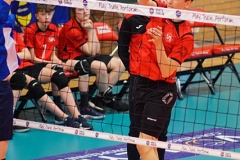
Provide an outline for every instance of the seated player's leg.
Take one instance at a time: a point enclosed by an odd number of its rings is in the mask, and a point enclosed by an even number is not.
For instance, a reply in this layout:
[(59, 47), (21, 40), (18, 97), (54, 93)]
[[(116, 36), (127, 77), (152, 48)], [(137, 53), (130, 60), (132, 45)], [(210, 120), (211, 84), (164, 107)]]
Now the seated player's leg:
[[(18, 71), (14, 72), (9, 76), (9, 80), (8, 81), (10, 82), (12, 90), (14, 100), (13, 103), (13, 113), (14, 113), (16, 105), (19, 99), (23, 88), (27, 86), (27, 82), (26, 75), (24, 75), (24, 73), (20, 71), (21, 72)], [(14, 125), (13, 127), (13, 131), (16, 132), (25, 132), (29, 130), (31, 128), (27, 127), (19, 126)]]
[(51, 82), (55, 84), (58, 88), (60, 92), (60, 95), (67, 106), (70, 112), (74, 118), (77, 118), (80, 114), (78, 110), (74, 99), (70, 88), (68, 86), (68, 80), (64, 73), (63, 72), (55, 71), (51, 69), (44, 67), (41, 71), (39, 75), (38, 80), (41, 83), (46, 83)]
[(109, 77), (109, 85), (113, 86), (119, 81), (120, 77), (125, 70), (125, 68), (121, 60), (117, 57), (112, 57), (112, 58), (108, 64), (107, 67), (108, 70), (110, 70)]
[(88, 103), (88, 99), (89, 95), (88, 96), (89, 82), (89, 72), (90, 66), (89, 68), (89, 63), (91, 63), (90, 59), (86, 60), (85, 57), (79, 57), (79, 60), (68, 60), (66, 63), (66, 70), (74, 71), (78, 71), (79, 73), (79, 79), (78, 84), (81, 97), (81, 101), (79, 105), (80, 111), (84, 118), (98, 119), (102, 119), (106, 116), (104, 114), (97, 112), (94, 108), (90, 107)]

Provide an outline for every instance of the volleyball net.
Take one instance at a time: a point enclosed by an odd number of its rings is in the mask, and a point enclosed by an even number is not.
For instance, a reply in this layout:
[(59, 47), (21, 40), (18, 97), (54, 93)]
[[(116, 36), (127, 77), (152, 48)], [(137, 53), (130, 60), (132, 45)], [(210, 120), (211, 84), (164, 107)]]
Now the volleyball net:
[[(41, 107), (35, 112), (25, 109), (20, 111), (22, 119), (14, 119), (14, 125), (23, 126), (37, 129), (62, 133), (108, 140), (113, 141), (143, 145), (196, 154), (220, 157), (224, 158), (239, 159), (240, 155), (239, 151), (240, 145), (239, 140), (240, 127), (238, 122), (239, 112), (239, 87), (240, 77), (238, 72), (240, 59), (240, 20), (240, 15), (223, 14), (219, 13), (211, 13), (201, 5), (194, 1), (196, 9), (184, 10), (179, 10), (166, 8), (142, 6), (135, 4), (118, 3), (108, 1), (82, 0), (27, 0), (23, 1), (19, 1), (19, 8), (24, 7), (27, 5), (39, 3), (48, 4), (57, 6), (66, 7), (66, 12), (55, 12), (55, 17), (61, 20), (70, 18), (68, 8), (73, 7), (91, 9), (91, 18), (94, 23), (97, 31), (101, 46), (101, 53), (117, 56), (118, 41), (118, 32), (125, 14), (131, 14), (185, 20), (190, 21), (194, 35), (194, 49), (189, 58), (187, 58), (178, 71), (176, 76), (178, 92), (178, 99), (172, 111), (168, 133), (168, 142), (148, 140), (127, 136), (129, 128), (129, 119), (128, 112), (118, 113), (114, 112), (110, 113), (106, 112), (106, 118), (102, 120), (88, 120), (94, 127), (94, 131), (71, 128), (61, 125), (54, 125)], [(19, 14), (17, 17), (20, 25), (26, 25), (30, 24), (34, 15), (30, 16), (21, 16), (18, 12), (13, 14)], [(73, 89), (75, 100), (79, 100), (77, 80), (72, 78), (69, 83), (69, 87)], [(124, 83), (115, 86), (116, 95), (123, 91), (127, 94), (128, 89), (124, 90)], [(43, 85), (46, 92), (51, 92), (51, 85)], [(47, 116), (47, 122), (43, 124), (41, 121), (46, 119), (39, 116), (39, 110), (42, 116)], [(233, 9), (237, 9), (237, 3), (231, 3)], [(122, 81), (129, 81), (128, 76), (122, 77)], [(64, 21), (60, 21), (56, 24), (60, 26), (64, 25)], [(97, 79), (90, 78), (91, 84)], [(25, 108), (34, 104), (27, 103)], [(227, 9), (222, 8), (224, 14)], [(121, 96), (122, 100), (125, 98)], [(29, 15), (24, 12), (23, 14)]]

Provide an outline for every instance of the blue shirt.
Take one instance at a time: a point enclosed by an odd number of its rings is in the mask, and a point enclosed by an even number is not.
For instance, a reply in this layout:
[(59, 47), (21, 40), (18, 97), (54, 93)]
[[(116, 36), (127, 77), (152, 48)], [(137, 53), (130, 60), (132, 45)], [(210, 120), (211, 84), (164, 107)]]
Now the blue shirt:
[(14, 15), (10, 14), (9, 13), (11, 7), (5, 1), (1, 0), (0, 1), (0, 81), (2, 81), (4, 79), (11, 73), (16, 69), (18, 68), (20, 62), (16, 52), (15, 46), (15, 42), (13, 36), (13, 31), (15, 20)]

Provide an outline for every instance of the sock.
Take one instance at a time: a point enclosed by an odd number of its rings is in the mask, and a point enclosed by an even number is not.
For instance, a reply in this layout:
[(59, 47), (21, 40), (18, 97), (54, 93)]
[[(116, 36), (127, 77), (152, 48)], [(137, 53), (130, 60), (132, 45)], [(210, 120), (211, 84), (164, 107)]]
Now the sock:
[(80, 93), (81, 97), (81, 102), (79, 106), (81, 110), (82, 109), (87, 106), (88, 106), (88, 92), (82, 92)]
[(56, 105), (62, 110), (63, 110), (61, 103), (61, 97), (59, 96), (53, 96), (53, 100)]

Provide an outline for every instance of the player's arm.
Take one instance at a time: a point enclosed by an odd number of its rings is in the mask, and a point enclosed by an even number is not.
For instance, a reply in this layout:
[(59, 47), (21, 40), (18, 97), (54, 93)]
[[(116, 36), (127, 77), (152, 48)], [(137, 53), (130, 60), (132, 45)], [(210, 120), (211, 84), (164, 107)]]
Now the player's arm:
[(25, 60), (32, 60), (32, 57), (28, 49), (29, 48), (23, 48), (19, 53), (18, 51), (18, 55), (20, 59)]
[(93, 22), (89, 19), (88, 21), (84, 22), (81, 23), (82, 27), (88, 31), (88, 41), (84, 44), (79, 47), (82, 52), (90, 56), (93, 56), (97, 54), (98, 52), (99, 54), (100, 48), (100, 44), (97, 36), (96, 31), (93, 26)]
[(41, 59), (36, 57), (34, 48), (28, 48), (32, 58), (32, 62), (35, 63), (52, 63), (52, 61), (49, 61)]
[(157, 6), (157, 3), (155, 1), (151, 0), (136, 0), (139, 2), (137, 3), (141, 5), (152, 6)]
[[(157, 62), (163, 78), (166, 78), (173, 74), (177, 69), (180, 65), (180, 63), (174, 59), (167, 56), (167, 55), (164, 48), (162, 41), (162, 28), (158, 26), (157, 28), (152, 28), (148, 29), (147, 33), (153, 38), (148, 41), (154, 43), (156, 48), (156, 52)], [(182, 45), (182, 44), (183, 43), (179, 44)], [(176, 51), (176, 46), (175, 49)]]
[(54, 50), (52, 54), (51, 59), (52, 63), (61, 64), (63, 64), (63, 62), (58, 58), (56, 54), (57, 52), (56, 46), (55, 48), (54, 46)]
[(124, 18), (119, 32), (118, 45), (118, 54), (124, 65), (127, 70), (129, 71), (129, 55), (130, 55), (129, 51), (129, 47), (131, 39), (132, 34), (131, 31), (131, 26), (126, 18)]
[(192, 51), (194, 46), (193, 39), (193, 35), (191, 34), (187, 34), (180, 39), (173, 48), (171, 53), (170, 53), (168, 57), (166, 54), (161, 52), (161, 50), (159, 50), (157, 51), (158, 61), (159, 67), (161, 71), (163, 77), (166, 78), (173, 74), (180, 66), (184, 61), (189, 56)]

